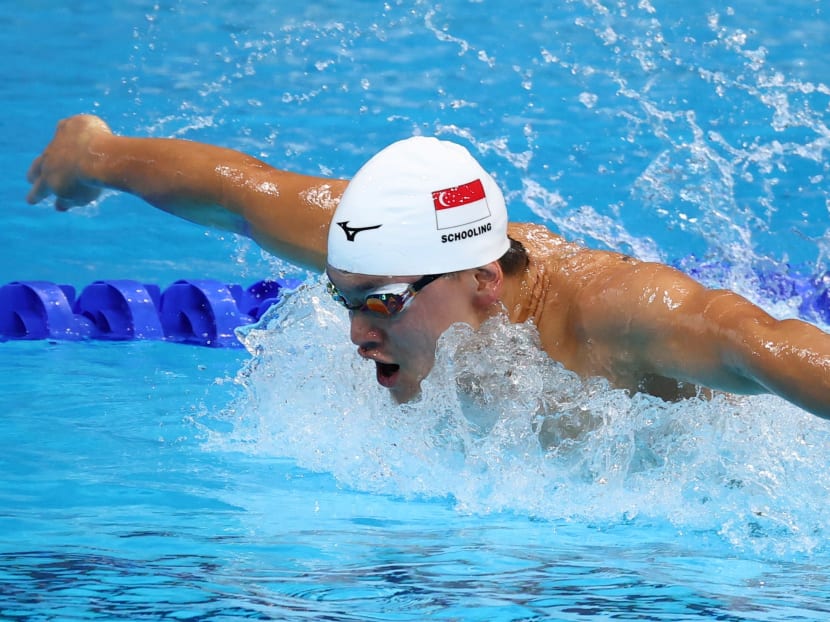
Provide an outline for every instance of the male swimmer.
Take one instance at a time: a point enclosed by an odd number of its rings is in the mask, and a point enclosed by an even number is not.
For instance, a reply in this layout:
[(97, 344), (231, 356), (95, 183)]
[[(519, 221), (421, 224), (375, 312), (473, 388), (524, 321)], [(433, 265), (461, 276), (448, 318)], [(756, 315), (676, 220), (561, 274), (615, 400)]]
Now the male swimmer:
[(59, 211), (93, 201), (104, 187), (135, 194), (156, 207), (197, 223), (246, 235), (271, 252), (304, 267), (327, 271), (332, 297), (350, 310), (351, 338), (361, 356), (375, 362), (378, 380), (400, 403), (413, 399), (433, 364), (437, 339), (450, 326), (461, 321), (475, 328), (494, 314), (504, 314), (513, 322), (533, 322), (548, 356), (582, 376), (604, 376), (617, 387), (673, 399), (694, 394), (697, 386), (740, 394), (773, 393), (821, 417), (830, 418), (830, 335), (799, 319), (779, 321), (734, 292), (708, 289), (672, 267), (572, 244), (540, 225), (509, 223), (504, 198), (495, 181), (461, 145), (417, 136), (392, 144), (369, 160), (350, 181), (293, 174), (236, 151), (190, 141), (116, 136), (97, 116), (79, 115), (60, 122), (53, 140), (29, 168), (30, 204), (54, 194)]

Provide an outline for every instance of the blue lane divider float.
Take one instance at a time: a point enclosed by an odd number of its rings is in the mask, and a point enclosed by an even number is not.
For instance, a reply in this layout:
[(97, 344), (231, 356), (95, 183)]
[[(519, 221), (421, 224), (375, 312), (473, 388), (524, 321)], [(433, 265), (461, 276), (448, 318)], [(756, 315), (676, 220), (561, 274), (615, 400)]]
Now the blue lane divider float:
[(0, 341), (49, 339), (64, 340), (99, 339), (108, 340), (157, 339), (215, 347), (241, 347), (234, 331), (237, 327), (254, 322), (279, 299), (282, 290), (295, 288), (300, 281), (261, 280), (244, 289), (241, 285), (229, 285), (213, 280), (178, 280), (163, 291), (156, 285), (149, 285), (130, 280), (104, 280), (91, 283), (76, 297), (75, 287), (42, 281), (16, 281), (0, 287)]
[[(247, 288), (206, 279), (177, 281), (163, 291), (157, 286), (130, 280), (104, 280), (91, 283), (76, 297), (75, 287), (42, 281), (16, 281), (0, 287), (0, 341), (49, 339), (62, 340), (101, 339), (105, 340), (162, 339), (174, 342), (216, 347), (241, 347), (235, 333), (236, 328), (257, 321), (270, 306), (278, 301), (283, 289), (294, 289), (301, 281), (265, 280), (256, 282)], [(796, 270), (778, 271), (756, 271), (761, 290), (772, 301), (799, 299), (799, 314), (805, 319), (830, 324), (830, 272), (808, 276)], [(721, 263), (694, 262), (681, 262), (677, 267), (702, 280), (721, 277), (729, 270)]]

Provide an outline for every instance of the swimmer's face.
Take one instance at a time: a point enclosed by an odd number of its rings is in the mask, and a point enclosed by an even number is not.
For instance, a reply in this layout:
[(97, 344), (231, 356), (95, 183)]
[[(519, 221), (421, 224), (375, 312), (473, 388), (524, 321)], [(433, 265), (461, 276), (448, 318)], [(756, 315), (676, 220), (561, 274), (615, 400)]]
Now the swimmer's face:
[[(427, 376), (434, 363), (436, 343), (441, 334), (454, 323), (463, 322), (477, 327), (485, 317), (477, 294), (476, 269), (439, 277), (423, 287), (407, 304), (403, 311), (391, 315), (365, 308), (350, 310), (351, 326), (350, 336), (361, 356), (375, 362), (377, 381), (389, 390), (395, 400), (401, 403), (411, 400), (419, 394), (421, 381)], [(370, 293), (388, 291), (401, 292), (404, 288), (390, 287), (397, 284), (411, 284), (418, 281), (420, 277), (380, 277), (347, 273), (329, 267), (327, 272), (332, 285), (352, 307), (361, 305)]]

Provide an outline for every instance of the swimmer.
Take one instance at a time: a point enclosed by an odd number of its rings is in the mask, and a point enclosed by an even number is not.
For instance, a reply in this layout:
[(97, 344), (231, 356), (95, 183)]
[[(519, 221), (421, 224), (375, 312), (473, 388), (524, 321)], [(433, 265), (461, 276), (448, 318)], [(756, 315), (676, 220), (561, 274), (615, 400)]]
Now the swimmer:
[(28, 203), (35, 204), (54, 194), (56, 209), (65, 210), (94, 201), (104, 187), (134, 194), (157, 208), (193, 222), (250, 237), (268, 251), (301, 266), (328, 273), (330, 295), (350, 311), (350, 337), (361, 356), (375, 363), (377, 380), (399, 403), (414, 399), (434, 362), (436, 340), (452, 325), (461, 321), (475, 328), (494, 314), (505, 314), (513, 322), (533, 322), (547, 355), (581, 376), (605, 376), (614, 386), (673, 400), (697, 394), (700, 387), (738, 394), (773, 393), (816, 415), (830, 419), (830, 335), (801, 320), (777, 320), (735, 292), (709, 289), (669, 266), (572, 244), (541, 225), (509, 223), (504, 198), (495, 181), (460, 144), (417, 136), (393, 144), (372, 157), (350, 181), (302, 175), (276, 169), (261, 161), (234, 150), (184, 140), (124, 137), (114, 134), (103, 120), (88, 114), (61, 120), (52, 141), (30, 167)]

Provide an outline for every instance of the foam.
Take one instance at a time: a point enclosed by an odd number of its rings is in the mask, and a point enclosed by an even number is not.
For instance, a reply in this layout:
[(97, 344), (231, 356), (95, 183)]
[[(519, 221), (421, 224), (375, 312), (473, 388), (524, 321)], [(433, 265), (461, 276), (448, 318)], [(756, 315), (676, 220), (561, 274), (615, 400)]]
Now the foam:
[(721, 395), (712, 400), (694, 399), (672, 403), (615, 389), (602, 379), (581, 379), (542, 353), (534, 327), (492, 320), (476, 331), (459, 324), (441, 338), (433, 371), (423, 383), (420, 400), (398, 407), (374, 380), (374, 367), (358, 357), (348, 339), (348, 315), (327, 298), (321, 282), (308, 282), (273, 310), (258, 326), (244, 331), (244, 340), (253, 357), (236, 378), (245, 393), (222, 414), (232, 424), (232, 431), (213, 434), (211, 446), (291, 459), (305, 469), (332, 474), (342, 485), (363, 491), (413, 498), (450, 499), (460, 513), (508, 512), (550, 520), (577, 520), (591, 524), (669, 525), (680, 533), (702, 533), (722, 539), (735, 548), (767, 552), (808, 552), (823, 547), (822, 535), (830, 525), (830, 485), (824, 475), (830, 452), (830, 425), (772, 396), (744, 397)]

